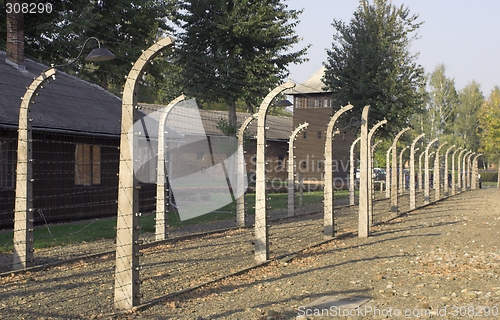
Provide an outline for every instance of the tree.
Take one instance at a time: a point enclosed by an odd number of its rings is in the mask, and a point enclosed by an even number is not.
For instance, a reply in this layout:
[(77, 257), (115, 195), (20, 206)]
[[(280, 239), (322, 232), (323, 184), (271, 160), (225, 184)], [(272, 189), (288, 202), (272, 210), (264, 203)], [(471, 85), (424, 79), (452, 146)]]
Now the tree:
[(184, 92), (201, 100), (212, 102), (224, 102), (228, 107), (230, 125), (236, 126), (236, 101), (242, 100), (249, 104), (257, 104), (270, 90), (278, 85), (288, 74), (286, 68), (289, 64), (302, 62), (307, 48), (294, 52), (289, 52), (292, 46), (300, 41), (294, 30), (300, 11), (290, 10), (278, 0), (181, 0), (180, 8), (174, 20), (180, 31), (175, 35), (179, 40), (179, 45), (176, 51), (177, 62), (181, 68)]
[[(102, 64), (85, 62), (82, 58), (71, 67), (63, 70), (110, 89), (115, 93), (122, 91), (126, 76), (130, 70), (131, 64), (140, 56), (141, 51), (148, 47), (169, 29), (166, 19), (174, 9), (173, 0), (147, 0), (143, 1), (129, 0), (101, 0), (97, 1), (79, 0), (72, 1), (64, 0), (51, 2), (53, 10), (50, 14), (25, 14), (25, 45), (27, 55), (46, 64), (64, 64), (76, 57), (86, 39), (93, 36), (97, 38), (116, 55), (116, 59)], [(5, 19), (0, 24), (0, 41), (5, 41)], [(154, 66), (147, 71), (154, 73), (160, 73)], [(85, 52), (90, 51), (90, 44)]]
[(426, 112), (429, 128), (428, 137), (434, 138), (443, 135), (453, 133), (453, 119), (456, 113), (458, 105), (458, 95), (455, 86), (454, 79), (447, 78), (445, 74), (445, 66), (440, 63), (429, 76), (429, 85), (430, 89), (429, 98), (429, 107)]
[(364, 105), (371, 105), (370, 116), (374, 122), (387, 118), (389, 124), (386, 128), (392, 132), (397, 132), (403, 127), (408, 125), (411, 115), (421, 112), (424, 108), (422, 92), (418, 89), (424, 85), (424, 69), (415, 63), (416, 55), (409, 53), (409, 46), (416, 37), (416, 32), (422, 23), (417, 22), (418, 15), (410, 15), (409, 8), (393, 6), (389, 0), (374, 0), (373, 5), (367, 0), (363, 0), (348, 24), (338, 20), (334, 20), (333, 25), (335, 32), (331, 50), (327, 50), (328, 56), (325, 64), (326, 70), (323, 81), (327, 89), (332, 91), (339, 106), (349, 103), (353, 104), (355, 115), (360, 116)]
[(478, 150), (480, 142), (479, 141), (479, 137), (477, 132), (478, 120), (478, 114), (479, 110), (484, 103), (484, 98), (479, 85), (477, 82), (473, 81), (459, 92), (459, 103), (455, 115), (452, 120), (452, 124), (454, 135), (455, 137), (459, 137), (466, 149)]
[[(455, 142), (456, 138), (454, 130), (454, 120), (459, 102), (458, 94), (456, 90), (454, 80), (447, 77), (445, 73), (445, 66), (441, 64), (436, 67), (432, 73), (426, 75), (425, 82), (428, 86), (429, 92), (423, 86), (421, 89), (425, 104), (425, 112), (412, 117), (411, 122), (416, 134), (425, 133), (427, 137), (423, 140), (429, 141), (437, 137), (444, 141), (448, 141), (451, 145)], [(464, 144), (461, 140), (459, 145)]]
[(481, 150), (490, 161), (500, 161), (500, 89), (497, 85), (492, 91), (487, 99), (480, 108), (478, 115), (480, 142)]

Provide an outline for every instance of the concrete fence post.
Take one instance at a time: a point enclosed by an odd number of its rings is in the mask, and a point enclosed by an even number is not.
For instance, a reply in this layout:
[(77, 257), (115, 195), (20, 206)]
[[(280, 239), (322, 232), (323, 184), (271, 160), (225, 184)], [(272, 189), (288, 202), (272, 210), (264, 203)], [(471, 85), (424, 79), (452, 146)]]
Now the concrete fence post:
[(463, 162), (463, 157), (468, 150), (464, 148), (459, 154), (457, 159), (458, 165), (458, 173), (457, 171), (458, 184), (457, 184), (460, 191), (463, 191), (463, 176), (462, 171), (463, 173), (463, 167), (461, 166)]
[(478, 186), (478, 158), (483, 155), (482, 154), (478, 154), (473, 158), (472, 163), (472, 176), (471, 189), (475, 190)]
[(309, 124), (306, 122), (297, 127), (292, 133), (289, 139), (288, 158), (288, 173), (287, 171), (288, 177), (287, 185), (288, 195), (288, 217), (295, 216), (295, 191), (296, 169), (295, 157), (294, 153), (296, 136), (303, 130), (307, 128)]
[[(242, 153), (238, 152), (238, 157), (237, 166), (238, 166), (236, 178), (237, 190), (243, 190), (245, 185), (245, 179), (247, 179), (245, 161), (244, 156), (244, 152)], [(246, 222), (245, 216), (246, 212), (245, 195), (246, 192), (243, 192), (241, 196), (236, 199), (236, 226), (241, 227), (245, 226)], [(244, 150), (244, 135), (245, 131), (251, 123), (253, 121), (257, 118), (257, 113), (247, 118), (241, 125), (238, 130), (237, 134), (238, 144), (238, 149)]]
[(376, 131), (383, 125), (387, 124), (387, 120), (385, 119), (380, 121), (376, 124), (369, 130), (367, 140), (368, 138), (368, 164), (367, 162), (368, 168), (368, 194), (367, 192), (368, 200), (368, 210), (369, 218), (368, 216), (370, 226), (372, 225), (373, 219), (373, 195), (374, 197), (373, 188), (373, 149), (374, 151), (373, 144), (373, 137)]
[(287, 82), (275, 88), (265, 97), (260, 106), (258, 111), (257, 138), (256, 171), (255, 215), (255, 223), (254, 227), (255, 239), (254, 245), (255, 249), (255, 258), (257, 262), (263, 262), (269, 259), (268, 219), (267, 212), (267, 200), (266, 177), (266, 130), (268, 129), (266, 126), (267, 111), (271, 103), (276, 96), (287, 89), (293, 88), (295, 84), (291, 82)]
[(455, 162), (455, 157), (456, 153), (460, 151), (462, 148), (463, 147), (459, 147), (453, 152), (452, 157), (452, 170), (451, 168), (452, 176), (452, 180), (451, 184), (452, 190), (451, 194), (454, 195), (456, 195), (456, 181)]
[(404, 169), (403, 157), (404, 153), (408, 148), (409, 150), (409, 146), (405, 146), (401, 151), (399, 155), (399, 179), (398, 194), (400, 195), (404, 193), (405, 189)]
[(386, 190), (385, 191), (386, 195), (386, 199), (389, 199), (391, 195), (391, 169), (390, 164), (391, 164), (390, 160), (390, 156), (392, 151), (392, 146), (387, 150), (386, 155), (386, 182), (385, 186)]
[(33, 265), (34, 251), (34, 237), (33, 233), (34, 229), (33, 224), (34, 220), (33, 213), (33, 162), (32, 125), (33, 117), (31, 113), (31, 109), (38, 92), (57, 72), (56, 68), (51, 68), (41, 73), (37, 78), (36, 77), (27, 89), (22, 99), (19, 112), (16, 172), (16, 179), (13, 240), (13, 269), (16, 270), (24, 269)]
[(155, 224), (155, 240), (158, 241), (167, 239), (168, 235), (168, 214), (170, 209), (169, 188), (167, 183), (168, 179), (167, 177), (169, 173), (167, 171), (168, 158), (164, 157), (169, 150), (167, 150), (165, 135), (165, 130), (166, 120), (173, 107), (178, 103), (186, 98), (185, 95), (181, 95), (169, 103), (162, 114), (160, 116), (158, 127), (158, 146), (157, 169), (156, 207)]
[(462, 191), (466, 191), (468, 186), (467, 176), (468, 174), (467, 159), (472, 152), (473, 151), (468, 150), (464, 155), (462, 159)]
[(383, 140), (379, 140), (376, 142), (371, 146), (369, 163), (370, 167), (369, 172), (373, 173), (370, 176), (369, 181), (369, 190), (370, 198), (368, 203), (369, 205), (369, 221), (370, 227), (373, 226), (374, 202), (375, 198), (374, 189), (374, 177), (373, 172), (374, 164), (374, 153), (376, 148), (382, 141)]
[(354, 149), (356, 145), (360, 140), (361, 138), (359, 137), (351, 144), (350, 149), (350, 165), (349, 186), (349, 201), (350, 205), (354, 205), (355, 203), (355, 185), (356, 187), (355, 175), (356, 165), (354, 157)]
[(441, 165), (440, 160), (440, 151), (444, 146), (448, 144), (448, 142), (445, 142), (442, 144), (437, 148), (434, 163), (434, 181), (435, 197), (435, 201), (437, 201), (441, 199), (441, 181), (440, 176), (441, 178), (440, 169)]
[[(411, 144), (410, 151), (410, 175), (409, 179), (410, 187), (410, 210), (412, 210), (416, 208), (416, 196), (415, 175), (415, 152), (420, 149), (415, 149), (415, 146), (417, 142), (425, 136), (425, 135), (426, 134), (422, 133), (413, 140)], [(420, 177), (419, 180), (421, 179)]]
[(419, 162), (418, 167), (419, 165), (418, 176), (418, 187), (419, 191), (423, 191), (424, 175), (423, 177), (422, 170), (422, 157), (425, 156), (425, 150), (423, 150), (420, 155), (419, 158)]
[(431, 141), (428, 144), (425, 150), (425, 162), (424, 166), (425, 166), (424, 172), (425, 176), (424, 197), (424, 204), (428, 204), (430, 201), (430, 180), (429, 163), (429, 159), (430, 157), (429, 153), (429, 149), (432, 145), (433, 144), (438, 141), (438, 138), (436, 138)]
[(444, 174), (444, 196), (449, 196), (449, 184), (450, 182), (448, 178), (449, 166), (448, 158), (449, 160), (449, 154), (456, 146), (457, 145), (453, 145), (447, 149), (445, 155)]
[(137, 134), (133, 129), (130, 135), (129, 131), (137, 119), (137, 110), (138, 88), (137, 83), (141, 80), (145, 70), (152, 60), (163, 50), (173, 46), (174, 42), (173, 38), (167, 37), (160, 40), (144, 51), (132, 67), (127, 77), (123, 92), (120, 145), (120, 156), (118, 190), (118, 201), (115, 275), (114, 302), (116, 309), (129, 309), (140, 304), (140, 285), (139, 272), (141, 268), (139, 258), (141, 256), (139, 234), (140, 227), (139, 222), (140, 213), (139, 208), (139, 184), (134, 169), (134, 164), (137, 157)]
[(408, 127), (401, 130), (396, 136), (393, 142), (392, 147), (392, 160), (391, 183), (391, 211), (395, 217), (397, 216), (399, 211), (398, 208), (398, 187), (397, 164), (397, 145), (398, 141), (402, 134), (412, 129)]
[(477, 152), (473, 152), (468, 156), (467, 161), (467, 188), (470, 189), (471, 189), (471, 184), (472, 166), (472, 158), (476, 153)]
[(359, 194), (359, 203), (358, 208), (359, 212), (358, 237), (365, 238), (369, 236), (370, 229), (369, 222), (369, 193), (368, 188), (369, 186), (368, 181), (369, 171), (368, 173), (369, 151), (368, 122), (368, 118), (370, 106), (365, 106), (362, 112), (361, 123), (360, 156), (360, 171)]
[(326, 239), (334, 237), (335, 230), (334, 229), (334, 206), (333, 183), (333, 170), (332, 147), (333, 143), (332, 140), (335, 135), (339, 133), (339, 131), (334, 131), (336, 122), (342, 114), (352, 109), (353, 105), (346, 105), (338, 110), (331, 118), (328, 124), (326, 132), (325, 151), (324, 180), (324, 236)]

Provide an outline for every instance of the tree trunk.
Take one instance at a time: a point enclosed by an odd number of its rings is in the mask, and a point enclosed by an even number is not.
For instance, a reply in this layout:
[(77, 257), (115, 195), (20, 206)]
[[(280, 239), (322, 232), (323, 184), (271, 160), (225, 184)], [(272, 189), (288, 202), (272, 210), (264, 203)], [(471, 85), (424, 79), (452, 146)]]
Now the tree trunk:
[(102, 88), (106, 90), (108, 90), (108, 80), (107, 73), (104, 71), (100, 71), (101, 85)]
[(230, 125), (235, 127), (236, 129), (237, 125), (237, 121), (236, 108), (236, 104), (233, 100), (232, 102), (228, 103), (228, 120)]
[(500, 161), (499, 159), (498, 166), (498, 173), (497, 184), (497, 188), (499, 188), (500, 190)]

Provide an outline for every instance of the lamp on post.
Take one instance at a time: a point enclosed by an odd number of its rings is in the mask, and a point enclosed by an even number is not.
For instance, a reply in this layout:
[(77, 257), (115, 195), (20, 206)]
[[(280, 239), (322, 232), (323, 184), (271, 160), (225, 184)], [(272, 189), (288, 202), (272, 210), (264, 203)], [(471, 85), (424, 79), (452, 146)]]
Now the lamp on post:
[(33, 161), (32, 152), (32, 124), (31, 107), (34, 103), (34, 98), (39, 90), (52, 78), (54, 80), (57, 72), (56, 68), (70, 65), (77, 61), (81, 55), (88, 41), (94, 39), (98, 41), (99, 48), (92, 51), (85, 59), (88, 61), (105, 61), (113, 59), (115, 56), (108, 50), (100, 47), (99, 39), (92, 37), (86, 40), (81, 50), (76, 59), (66, 64), (54, 66), (43, 71), (30, 85), (22, 98), (19, 114), (18, 139), (16, 173), (15, 205), (14, 218), (14, 231), (13, 270), (24, 269), (32, 265), (34, 248), (33, 247), (33, 224), (34, 220), (33, 215), (33, 176), (32, 165)]

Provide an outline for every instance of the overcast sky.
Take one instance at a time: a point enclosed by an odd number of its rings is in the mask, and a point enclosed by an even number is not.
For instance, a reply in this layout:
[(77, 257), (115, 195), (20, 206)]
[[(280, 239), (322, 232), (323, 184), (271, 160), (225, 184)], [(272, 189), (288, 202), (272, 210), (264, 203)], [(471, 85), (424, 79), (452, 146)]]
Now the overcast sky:
[[(422, 65), (427, 73), (432, 72), (438, 64), (444, 63), (447, 77), (454, 79), (458, 91), (474, 80), (480, 84), (484, 95), (488, 96), (495, 85), (500, 86), (500, 0), (392, 0), (395, 5), (403, 4), (409, 7), (411, 13), (418, 14), (424, 23), (419, 30), (420, 39), (416, 40), (411, 47), (411, 51), (420, 53), (418, 63)], [(335, 19), (342, 20), (348, 23), (359, 4), (359, 0), (287, 0), (289, 9), (305, 9), (300, 18), (301, 22), (296, 30), (298, 35), (304, 39), (299, 46), (312, 45), (308, 52), (307, 57), (311, 60), (301, 65), (293, 65), (289, 67), (291, 80), (300, 83), (304, 81), (316, 72), (326, 60), (326, 49), (330, 49), (334, 30), (330, 23)]]

